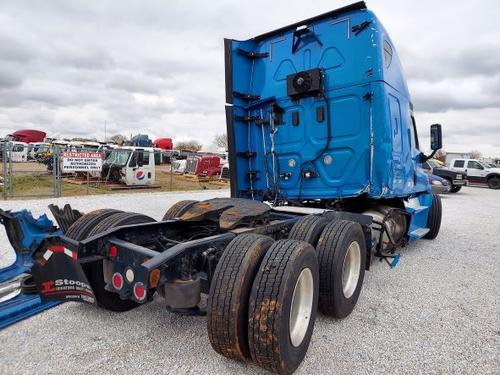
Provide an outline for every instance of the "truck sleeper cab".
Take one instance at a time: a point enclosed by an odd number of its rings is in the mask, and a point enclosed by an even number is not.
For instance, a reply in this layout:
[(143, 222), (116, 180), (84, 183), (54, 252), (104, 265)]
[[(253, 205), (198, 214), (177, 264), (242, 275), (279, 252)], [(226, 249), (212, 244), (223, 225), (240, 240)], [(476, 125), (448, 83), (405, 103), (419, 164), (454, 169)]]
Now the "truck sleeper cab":
[[(317, 311), (336, 319), (345, 318), (353, 311), (361, 292), (365, 272), (376, 258), (393, 268), (399, 261), (401, 248), (420, 238), (434, 239), (439, 233), (442, 212), (440, 197), (432, 193), (420, 163), (431, 157), (420, 153), (411, 103), (394, 46), (378, 19), (359, 2), (244, 41), (225, 40), (226, 76), (226, 109), (230, 162), (231, 198), (217, 198), (204, 201), (183, 200), (169, 208), (160, 222), (141, 214), (105, 209), (82, 214), (68, 207), (50, 207), (59, 227), (47, 232), (42, 245), (28, 248), (18, 240), (30, 234), (26, 212), (0, 214), (18, 256), (34, 255), (35, 261), (31, 270), (43, 299), (95, 303), (109, 310), (127, 311), (149, 301), (156, 292), (162, 296), (168, 309), (179, 314), (207, 314), (207, 334), (214, 351), (231, 359), (253, 362), (269, 371), (285, 374), (293, 373), (302, 362), (311, 340)], [(431, 148), (434, 152), (441, 147), (441, 127), (434, 124), (431, 128)], [(58, 279), (72, 280), (75, 287), (66, 293), (55, 286)], [(208, 294), (207, 306), (201, 305), (201, 294)]]

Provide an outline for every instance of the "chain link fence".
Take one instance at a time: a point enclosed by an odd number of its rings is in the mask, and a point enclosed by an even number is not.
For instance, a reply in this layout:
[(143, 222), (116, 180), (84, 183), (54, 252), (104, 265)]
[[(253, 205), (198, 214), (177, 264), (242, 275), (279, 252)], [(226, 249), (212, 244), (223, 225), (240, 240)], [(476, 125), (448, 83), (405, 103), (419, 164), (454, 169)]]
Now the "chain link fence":
[[(36, 144), (29, 144), (18, 142), (0, 143), (0, 191), (2, 199), (28, 199), (95, 194), (150, 189), (157, 191), (181, 191), (215, 189), (224, 189), (228, 187), (228, 175), (227, 167), (220, 167), (217, 174), (197, 175), (220, 165), (213, 165), (213, 156), (187, 155), (181, 160), (176, 160), (176, 155), (156, 149), (120, 147), (107, 148), (102, 146), (90, 147), (68, 143)], [(67, 169), (67, 153), (101, 153), (104, 158), (100, 170), (79, 171)]]
[(1, 172), (1, 178), (0, 185), (2, 189), (2, 195), (3, 199), (13, 199), (55, 197), (61, 196), (61, 173), (59, 165), (59, 149), (55, 148), (52, 150), (38, 150), (37, 145), (17, 142), (6, 142), (0, 144)]

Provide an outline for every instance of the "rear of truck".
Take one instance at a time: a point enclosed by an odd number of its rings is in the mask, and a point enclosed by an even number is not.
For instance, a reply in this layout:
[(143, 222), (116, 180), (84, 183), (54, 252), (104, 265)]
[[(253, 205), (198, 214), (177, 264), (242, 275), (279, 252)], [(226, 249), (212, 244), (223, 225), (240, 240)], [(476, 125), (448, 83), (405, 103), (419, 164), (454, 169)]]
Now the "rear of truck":
[[(78, 300), (116, 311), (125, 311), (150, 301), (155, 292), (162, 296), (169, 311), (185, 314), (207, 314), (207, 331), (213, 350), (228, 358), (253, 362), (270, 371), (287, 374), (295, 371), (305, 356), (311, 341), (317, 311), (336, 319), (343, 319), (352, 312), (360, 295), (365, 273), (374, 259), (385, 260), (393, 269), (399, 260), (399, 250), (412, 240), (437, 237), (441, 220), (441, 204), (438, 197), (428, 192), (430, 187), (420, 164), (426, 157), (420, 152), (410, 99), (397, 55), (390, 39), (377, 18), (361, 2), (243, 41), (225, 40), (226, 78), (226, 108), (232, 197), (211, 199), (200, 202), (189, 200), (178, 202), (167, 211), (160, 222), (140, 214), (109, 210), (99, 210), (74, 218), (71, 209), (52, 209), (60, 229), (55, 233), (47, 232), (43, 241), (33, 250), (35, 265), (32, 270), (42, 297), (48, 300)], [(441, 146), (440, 128), (433, 127), (433, 151)], [(201, 294), (207, 294), (207, 306), (201, 303)], [(188, 169), (197, 170), (194, 161)]]

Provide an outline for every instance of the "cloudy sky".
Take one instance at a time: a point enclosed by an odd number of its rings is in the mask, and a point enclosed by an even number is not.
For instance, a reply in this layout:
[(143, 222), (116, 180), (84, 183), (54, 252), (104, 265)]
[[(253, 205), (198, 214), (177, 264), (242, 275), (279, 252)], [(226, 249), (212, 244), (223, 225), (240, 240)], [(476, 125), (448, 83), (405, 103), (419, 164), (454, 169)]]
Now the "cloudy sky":
[[(184, 140), (193, 138), (209, 145), (215, 133), (225, 132), (224, 100), (223, 37), (246, 39), (269, 30), (348, 4), (352, 1), (260, 1), (136, 1), (2, 0), (0, 4), (0, 137), (21, 128), (35, 128), (63, 136), (93, 136), (103, 139), (105, 121), (108, 135), (145, 132), (154, 137), (169, 136)], [(405, 69), (416, 112), (421, 144), (428, 145), (428, 125), (436, 122), (443, 123), (446, 151), (480, 150), (484, 156), (500, 156), (500, 1), (426, 1), (372, 1), (366, 2), (386, 26), (396, 46)]]

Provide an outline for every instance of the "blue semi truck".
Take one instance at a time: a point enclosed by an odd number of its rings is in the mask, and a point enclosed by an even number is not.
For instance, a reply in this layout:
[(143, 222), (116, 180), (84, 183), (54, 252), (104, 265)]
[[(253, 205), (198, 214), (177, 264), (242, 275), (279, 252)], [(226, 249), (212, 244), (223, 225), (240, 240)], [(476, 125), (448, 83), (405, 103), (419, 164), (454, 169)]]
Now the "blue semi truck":
[[(231, 170), (231, 198), (176, 202), (159, 222), (145, 215), (105, 209), (83, 214), (69, 207), (49, 206), (58, 226), (47, 223), (47, 218), (34, 219), (28, 212), (1, 212), (1, 219), (21, 263), (31, 272), (42, 302), (78, 301), (92, 303), (109, 310), (126, 311), (152, 300), (154, 293), (163, 297), (168, 310), (181, 314), (207, 314), (207, 332), (214, 350), (227, 358), (253, 362), (272, 372), (291, 373), (301, 364), (309, 346), (317, 312), (341, 320), (353, 311), (361, 292), (365, 272), (376, 259), (394, 267), (399, 259), (399, 250), (415, 239), (437, 237), (441, 221), (441, 201), (433, 194), (421, 164), (429, 158), (420, 151), (412, 104), (396, 50), (383, 25), (362, 1), (244, 41), (225, 39), (226, 112)], [(431, 148), (434, 152), (441, 147), (441, 126), (431, 125)], [(204, 306), (201, 294), (209, 296)]]

